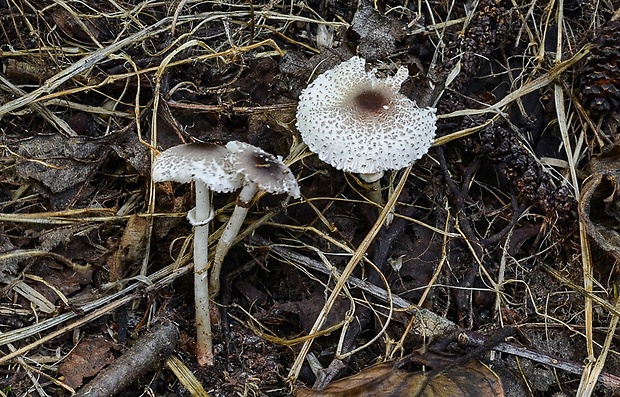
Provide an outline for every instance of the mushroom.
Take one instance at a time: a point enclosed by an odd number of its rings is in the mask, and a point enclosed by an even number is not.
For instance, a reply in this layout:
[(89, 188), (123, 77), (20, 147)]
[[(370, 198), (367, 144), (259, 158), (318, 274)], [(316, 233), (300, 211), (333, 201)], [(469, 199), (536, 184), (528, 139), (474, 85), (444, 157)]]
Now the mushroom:
[(261, 149), (250, 144), (236, 141), (231, 141), (225, 146), (231, 153), (235, 162), (234, 165), (238, 173), (243, 179), (243, 187), (239, 194), (235, 208), (219, 240), (215, 251), (211, 275), (211, 296), (215, 296), (219, 293), (221, 268), (225, 257), (232, 245), (232, 242), (237, 235), (249, 210), (250, 203), (259, 189), (274, 194), (281, 194), (285, 193), (295, 198), (300, 198), (300, 191), (296, 180), (288, 166), (285, 165), (281, 158), (268, 153)]
[(194, 285), (197, 339), (197, 359), (200, 366), (213, 365), (212, 338), (209, 310), (208, 269), (208, 247), (209, 223), (213, 218), (213, 210), (210, 203), (210, 190), (221, 192), (230, 192), (238, 189), (241, 185), (242, 180), (233, 168), (230, 159), (231, 154), (226, 148), (213, 144), (184, 144), (164, 151), (156, 157), (152, 167), (152, 178), (154, 182), (172, 181), (183, 183), (194, 182), (196, 191), (196, 207), (189, 212), (187, 218), (194, 227)]
[(365, 71), (365, 59), (355, 56), (320, 75), (301, 93), (297, 110), (297, 127), (305, 143), (322, 160), (341, 170), (360, 174), (361, 179), (373, 185), (370, 196), (376, 203), (382, 203), (379, 181), (386, 170), (397, 170), (408, 166), (427, 152), (432, 144), (436, 128), (436, 109), (431, 107), (421, 108), (413, 101), (399, 93), (402, 84), (408, 77), (408, 69), (402, 65), (395, 74), (384, 79), (376, 77), (376, 69)]

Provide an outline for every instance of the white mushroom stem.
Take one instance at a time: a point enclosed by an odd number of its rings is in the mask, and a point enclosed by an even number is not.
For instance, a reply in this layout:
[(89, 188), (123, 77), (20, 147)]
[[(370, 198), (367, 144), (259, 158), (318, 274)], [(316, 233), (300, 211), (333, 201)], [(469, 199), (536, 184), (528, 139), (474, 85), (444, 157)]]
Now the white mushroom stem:
[(199, 365), (204, 366), (212, 366), (214, 362), (209, 304), (208, 265), (208, 250), (209, 222), (212, 218), (212, 211), (210, 203), (210, 192), (208, 186), (202, 182), (196, 179), (195, 183), (196, 189), (196, 205), (195, 212), (188, 214), (189, 221), (195, 226), (194, 233), (194, 282), (196, 329), (197, 335), (197, 360)]
[(258, 185), (250, 182), (245, 184), (240, 192), (238, 199), (238, 203), (235, 208), (219, 240), (215, 251), (210, 281), (211, 295), (215, 297), (219, 294), (220, 286), (220, 275), (222, 266), (224, 259), (231, 247), (233, 241), (238, 234), (249, 210), (250, 203), (258, 191)]
[(209, 223), (213, 218), (213, 213), (210, 201), (210, 191), (221, 192), (230, 192), (238, 189), (242, 184), (242, 180), (233, 165), (230, 151), (223, 147), (213, 144), (199, 144), (195, 143), (176, 146), (166, 150), (159, 154), (153, 163), (152, 170), (152, 178), (154, 182), (172, 181), (180, 183), (195, 182), (196, 198), (196, 207), (189, 212), (187, 217), (194, 228), (194, 281), (197, 358), (198, 364), (202, 366), (212, 366), (214, 362), (209, 304), (208, 265), (208, 247)]
[(360, 173), (359, 176), (362, 180), (369, 184), (370, 188), (367, 194), (368, 199), (381, 206), (385, 204), (384, 200), (383, 200), (381, 183), (380, 181), (384, 173), (382, 171), (377, 173), (371, 173), (367, 174), (363, 173)]

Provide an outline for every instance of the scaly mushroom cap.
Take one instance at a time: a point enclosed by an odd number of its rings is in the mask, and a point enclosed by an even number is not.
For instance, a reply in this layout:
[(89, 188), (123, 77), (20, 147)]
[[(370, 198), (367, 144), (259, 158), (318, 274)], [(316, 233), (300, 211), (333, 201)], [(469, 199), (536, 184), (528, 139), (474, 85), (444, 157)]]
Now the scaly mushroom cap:
[(242, 180), (231, 163), (231, 153), (224, 147), (213, 144), (194, 143), (176, 146), (161, 152), (153, 162), (152, 177), (154, 182), (171, 181), (186, 183), (196, 180), (203, 182), (212, 190), (218, 192), (230, 192), (240, 188)]
[(349, 60), (320, 75), (301, 93), (297, 111), (297, 127), (310, 150), (318, 154), (319, 158), (340, 170), (366, 174), (383, 172), (384, 170), (404, 168), (423, 156), (432, 144), (436, 129), (436, 108), (419, 108), (416, 103), (399, 93), (401, 85), (408, 77), (408, 70), (404, 67), (399, 68), (395, 75), (382, 79), (375, 77), (376, 69), (366, 72), (365, 59), (355, 56)]
[(232, 141), (227, 143), (226, 147), (233, 155), (236, 160), (235, 165), (238, 171), (247, 182), (256, 183), (259, 188), (273, 194), (279, 194), (286, 193), (295, 198), (300, 198), (300, 191), (297, 182), (289, 167), (284, 164), (280, 157), (277, 157), (261, 149), (250, 144), (236, 141)]

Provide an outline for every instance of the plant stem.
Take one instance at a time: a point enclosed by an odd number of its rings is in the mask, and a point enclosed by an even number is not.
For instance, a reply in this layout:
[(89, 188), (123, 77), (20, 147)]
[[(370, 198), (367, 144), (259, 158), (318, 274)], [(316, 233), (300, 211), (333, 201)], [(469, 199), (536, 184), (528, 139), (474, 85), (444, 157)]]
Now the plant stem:
[(198, 224), (194, 230), (194, 284), (197, 343), (197, 361), (200, 366), (212, 366), (214, 362), (212, 347), (212, 336), (209, 307), (208, 262), (208, 247), (209, 225), (208, 220), (211, 214), (210, 195), (209, 189), (203, 182), (195, 181), (196, 191), (196, 205), (195, 220)]
[(222, 265), (225, 257), (232, 245), (232, 242), (238, 234), (245, 218), (249, 210), (249, 204), (257, 192), (258, 188), (255, 183), (247, 183), (242, 189), (238, 198), (238, 202), (219, 240), (215, 251), (213, 264), (210, 281), (211, 292), (211, 296), (215, 297), (219, 293), (220, 287), (220, 274)]

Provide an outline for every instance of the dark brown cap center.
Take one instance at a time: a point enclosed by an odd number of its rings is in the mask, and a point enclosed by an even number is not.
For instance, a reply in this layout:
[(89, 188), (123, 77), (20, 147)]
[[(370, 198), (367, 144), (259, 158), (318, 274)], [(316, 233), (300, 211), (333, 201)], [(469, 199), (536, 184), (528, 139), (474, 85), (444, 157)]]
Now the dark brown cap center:
[(384, 110), (389, 103), (389, 98), (382, 93), (378, 91), (374, 90), (365, 90), (360, 93), (354, 97), (354, 104), (356, 108), (363, 112), (367, 112), (378, 113)]

